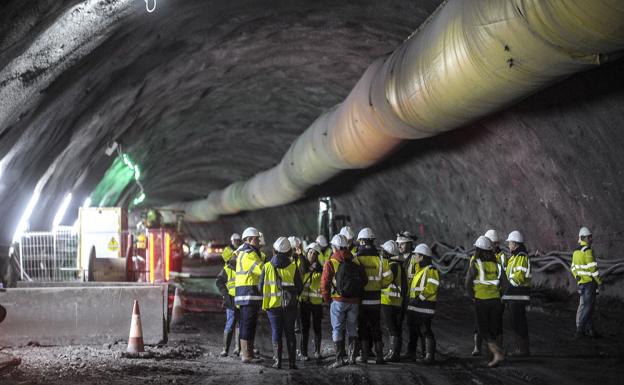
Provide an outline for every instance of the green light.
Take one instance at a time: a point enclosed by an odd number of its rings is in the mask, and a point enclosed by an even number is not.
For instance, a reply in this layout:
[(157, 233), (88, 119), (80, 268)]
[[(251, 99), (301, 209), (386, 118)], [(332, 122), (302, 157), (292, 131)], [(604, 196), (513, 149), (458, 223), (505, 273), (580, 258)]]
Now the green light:
[(136, 197), (133, 201), (133, 205), (137, 205), (141, 203), (145, 200), (146, 196), (145, 193), (141, 193), (140, 195)]
[(135, 164), (134, 169), (134, 176), (136, 181), (138, 181), (140, 178), (140, 170), (137, 164), (136, 166)]

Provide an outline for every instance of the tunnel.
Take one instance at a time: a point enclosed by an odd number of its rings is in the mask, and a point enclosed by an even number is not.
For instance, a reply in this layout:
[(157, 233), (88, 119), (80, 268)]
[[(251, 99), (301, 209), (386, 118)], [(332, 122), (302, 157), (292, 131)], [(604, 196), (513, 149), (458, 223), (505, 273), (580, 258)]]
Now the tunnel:
[[(356, 230), (371, 226), (380, 244), (406, 229), (426, 243), (439, 245), (437, 252), (470, 250), (476, 238), (492, 227), (503, 237), (513, 230), (521, 230), (533, 255), (571, 252), (576, 246), (580, 226), (592, 229), (596, 256), (612, 268), (602, 301), (622, 315), (621, 252), (624, 209), (624, 132), (620, 132), (624, 114), (624, 6), (617, 1), (426, 0), (342, 1), (266, 0), (6, 0), (0, 3), (0, 180), (1, 244), (8, 248), (23, 231), (46, 231), (59, 224), (74, 225), (81, 207), (120, 207), (136, 213), (153, 208), (184, 210), (184, 233), (190, 238), (224, 240), (252, 225), (263, 232), (269, 247), (278, 236), (296, 235), (311, 241), (318, 235), (319, 198), (331, 197), (334, 212)], [(424, 383), (463, 383), (461, 373), (467, 369), (478, 383), (549, 383), (555, 379), (592, 383), (588, 374), (558, 376), (568, 366), (557, 362), (555, 373), (541, 374), (539, 353), (525, 372), (512, 371), (499, 378), (449, 361), (451, 373), (444, 381), (414, 373), (409, 381)], [(582, 348), (606, 370), (601, 375), (604, 383), (617, 383), (623, 334), (614, 330), (600, 345)], [(546, 295), (556, 306), (578, 300), (575, 285), (560, 268), (537, 272), (534, 283), (553, 290)], [(348, 372), (331, 378), (342, 383), (382, 383), (387, 370), (375, 373)], [(162, 372), (172, 378), (205, 374), (201, 369)], [(320, 373), (307, 382), (301, 372), (288, 383), (324, 383)], [(550, 317), (540, 326), (542, 335), (558, 327)], [(59, 218), (54, 217), (65, 200), (67, 212)], [(221, 329), (221, 317), (209, 324)], [(250, 368), (240, 378), (254, 378)], [(452, 282), (446, 289), (459, 290), (459, 284)], [(180, 355), (196, 356), (180, 347)]]

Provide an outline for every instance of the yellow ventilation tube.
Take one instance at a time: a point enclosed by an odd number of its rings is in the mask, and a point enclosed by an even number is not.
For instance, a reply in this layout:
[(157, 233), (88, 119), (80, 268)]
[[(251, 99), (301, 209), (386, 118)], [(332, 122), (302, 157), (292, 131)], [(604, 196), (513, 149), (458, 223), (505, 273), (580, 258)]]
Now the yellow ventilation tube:
[(428, 137), (463, 126), (509, 105), (571, 74), (595, 67), (624, 49), (624, 0), (455, 0), (444, 2), (417, 31), (390, 55), (377, 60), (369, 67), (345, 101), (319, 117), (291, 146), (277, 166), (257, 174), (247, 181), (234, 183), (223, 190), (211, 192), (207, 199), (176, 204), (176, 208), (184, 209), (190, 221), (210, 221), (221, 215), (286, 204), (302, 198), (308, 189), (324, 182), (344, 170), (368, 167), (391, 155), (404, 140)]

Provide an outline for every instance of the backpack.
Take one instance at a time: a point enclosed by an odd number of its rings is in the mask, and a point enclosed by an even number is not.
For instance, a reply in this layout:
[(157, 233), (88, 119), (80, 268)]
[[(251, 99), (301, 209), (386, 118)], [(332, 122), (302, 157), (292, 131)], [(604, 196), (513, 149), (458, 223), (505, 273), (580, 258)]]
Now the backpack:
[(361, 297), (364, 291), (365, 284), (362, 280), (362, 267), (351, 260), (346, 260), (339, 264), (336, 274), (336, 291), (341, 297), (348, 298), (356, 298)]

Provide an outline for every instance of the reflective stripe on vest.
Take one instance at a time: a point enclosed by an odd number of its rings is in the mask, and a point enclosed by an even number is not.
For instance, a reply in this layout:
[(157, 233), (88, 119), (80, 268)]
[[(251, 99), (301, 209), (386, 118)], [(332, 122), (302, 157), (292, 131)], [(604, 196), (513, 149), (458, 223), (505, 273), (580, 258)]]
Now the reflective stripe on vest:
[(483, 262), (479, 259), (475, 259), (478, 266), (477, 268), (479, 275), (479, 279), (474, 279), (473, 284), (491, 285), (495, 286), (499, 286), (500, 282), (501, 272), (501, 265), (496, 262), (497, 268), (497, 279), (493, 280), (485, 280), (485, 270), (483, 266)]
[(308, 302), (315, 305), (322, 304), (321, 286), (321, 282), (322, 272), (315, 271), (311, 271), (304, 274), (304, 288), (300, 296), (300, 301), (304, 302)]
[(226, 286), (228, 290), (228, 294), (231, 296), (235, 296), (235, 279), (236, 277), (235, 272), (233, 269), (226, 265), (224, 269), (228, 278), (227, 283), (226, 281)]
[[(478, 277), (473, 280), (473, 284), (474, 298), (482, 300), (500, 298), (500, 278), (503, 273), (502, 265), (494, 261), (489, 261), (483, 262), (482, 260), (474, 258), (470, 261), (472, 266), (477, 269)], [(496, 270), (490, 269), (486, 271), (486, 266), (491, 266), (496, 264)]]
[[(298, 271), (295, 263), (291, 262), (286, 268), (276, 268), (270, 263), (266, 264), (264, 268), (264, 278), (262, 296), (262, 307), (264, 310), (281, 307), (282, 303), (281, 299), (283, 290), (288, 290), (284, 288), (294, 287), (294, 281), (295, 275)], [(278, 283), (278, 274), (281, 279)]]
[(428, 314), (432, 315), (435, 314), (435, 309), (424, 308), (410, 305), (406, 308), (410, 311), (418, 312), (419, 313)]
[[(381, 290), (381, 302), (383, 305), (402, 306), (401, 288), (399, 286), (402, 278), (401, 275), (402, 273), (401, 268), (397, 262), (393, 262), (397, 267), (397, 274), (394, 278), (393, 282), (391, 283), (385, 288)], [(397, 280), (400, 283), (397, 286)]]

